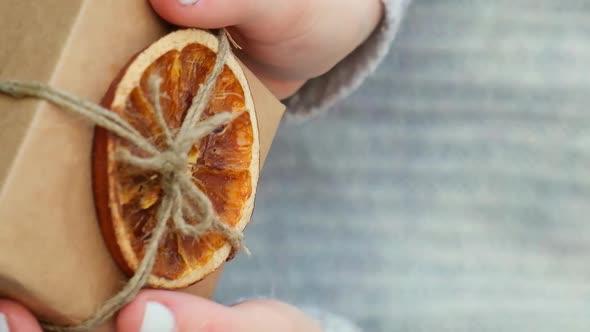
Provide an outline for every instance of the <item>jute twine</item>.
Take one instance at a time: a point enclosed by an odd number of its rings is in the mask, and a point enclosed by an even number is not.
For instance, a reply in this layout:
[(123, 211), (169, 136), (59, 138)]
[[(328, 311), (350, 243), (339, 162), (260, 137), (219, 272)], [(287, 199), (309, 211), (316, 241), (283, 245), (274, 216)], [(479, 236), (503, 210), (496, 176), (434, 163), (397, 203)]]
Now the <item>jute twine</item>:
[[(147, 138), (143, 137), (138, 131), (119, 115), (107, 109), (37, 82), (23, 81), (8, 81), (0, 82), (0, 92), (16, 98), (35, 97), (51, 102), (65, 110), (80, 116), (118, 136), (142, 151), (145, 156), (140, 157), (123, 148), (116, 151), (117, 160), (142, 169), (160, 173), (163, 196), (157, 214), (156, 225), (145, 248), (145, 253), (133, 276), (119, 292), (103, 304), (91, 317), (77, 325), (59, 325), (43, 323), (43, 328), (49, 331), (70, 332), (89, 331), (101, 325), (135, 297), (148, 281), (155, 263), (158, 248), (167, 231), (172, 227), (178, 232), (197, 239), (212, 229), (224, 234), (232, 249), (232, 256), (241, 249), (243, 234), (227, 225), (217, 215), (208, 196), (194, 184), (187, 169), (188, 161), (188, 154), (195, 142), (211, 133), (220, 126), (229, 123), (239, 115), (229, 112), (218, 113), (203, 120), (201, 118), (211, 98), (217, 80), (230, 54), (230, 46), (225, 30), (220, 30), (218, 34), (219, 46), (215, 64), (211, 72), (194, 97), (183, 122), (176, 133), (167, 125), (163, 115), (159, 89), (162, 78), (157, 76), (152, 77), (149, 81), (156, 119), (162, 131), (166, 149), (160, 149)], [(195, 224), (189, 223), (187, 219), (200, 221)]]

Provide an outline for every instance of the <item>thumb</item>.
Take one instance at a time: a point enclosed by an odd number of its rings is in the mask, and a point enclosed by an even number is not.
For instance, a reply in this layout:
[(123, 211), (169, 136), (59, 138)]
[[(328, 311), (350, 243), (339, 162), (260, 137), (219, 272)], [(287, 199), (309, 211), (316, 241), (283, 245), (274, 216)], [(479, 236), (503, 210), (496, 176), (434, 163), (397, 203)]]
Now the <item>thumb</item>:
[(273, 0), (150, 0), (152, 6), (157, 13), (163, 18), (169, 22), (177, 25), (209, 29), (238, 25), (249, 21), (255, 19), (268, 12)]
[(244, 302), (233, 307), (227, 307), (205, 299), (183, 293), (158, 290), (145, 290), (129, 305), (120, 312), (117, 321), (117, 330), (127, 332), (207, 332), (211, 331), (252, 332), (321, 332), (318, 324), (293, 307), (273, 301), (261, 300)]
[(41, 332), (41, 328), (34, 316), (24, 307), (17, 303), (5, 300), (0, 300), (0, 332)]

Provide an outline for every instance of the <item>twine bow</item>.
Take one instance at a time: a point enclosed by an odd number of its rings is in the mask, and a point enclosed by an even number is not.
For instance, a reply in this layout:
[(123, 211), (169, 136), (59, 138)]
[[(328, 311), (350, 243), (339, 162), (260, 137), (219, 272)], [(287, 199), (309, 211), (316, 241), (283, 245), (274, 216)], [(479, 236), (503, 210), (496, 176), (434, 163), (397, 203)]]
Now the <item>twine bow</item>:
[[(142, 151), (141, 157), (131, 153), (129, 149), (121, 148), (116, 151), (117, 160), (145, 170), (155, 171), (160, 174), (161, 186), (164, 194), (157, 212), (157, 221), (145, 250), (145, 254), (132, 277), (121, 291), (103, 304), (92, 317), (79, 324), (67, 326), (44, 323), (43, 328), (50, 331), (69, 332), (78, 332), (87, 331), (99, 326), (135, 297), (149, 279), (155, 262), (158, 248), (168, 229), (168, 223), (171, 219), (175, 229), (182, 234), (197, 238), (212, 230), (222, 232), (232, 247), (232, 256), (242, 247), (242, 233), (225, 224), (216, 213), (209, 197), (192, 181), (191, 174), (187, 171), (188, 155), (195, 142), (213, 132), (219, 127), (234, 120), (239, 114), (228, 112), (219, 113), (202, 120), (201, 118), (211, 98), (217, 80), (230, 53), (230, 45), (225, 30), (220, 30), (218, 34), (219, 45), (216, 60), (211, 72), (194, 97), (178, 132), (174, 135), (164, 119), (160, 98), (161, 77), (153, 76), (148, 80), (153, 101), (156, 120), (163, 134), (165, 149), (160, 149), (141, 134), (119, 115), (98, 105), (81, 99), (37, 82), (21, 81), (8, 81), (0, 82), (0, 92), (17, 98), (36, 97), (50, 102), (84, 118), (124, 139), (129, 143)], [(189, 223), (186, 219), (199, 220), (198, 224)]]

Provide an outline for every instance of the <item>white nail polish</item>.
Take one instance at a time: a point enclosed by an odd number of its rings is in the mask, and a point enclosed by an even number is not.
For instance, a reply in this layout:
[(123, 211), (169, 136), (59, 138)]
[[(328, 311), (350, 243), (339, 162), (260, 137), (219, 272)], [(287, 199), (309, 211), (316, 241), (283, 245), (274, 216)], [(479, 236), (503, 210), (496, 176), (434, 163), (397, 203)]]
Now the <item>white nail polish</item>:
[(5, 315), (1, 313), (0, 314), (0, 332), (10, 332), (8, 325), (7, 319)]
[(186, 6), (195, 4), (200, 0), (178, 0), (181, 4)]
[[(175, 321), (173, 313), (169, 309), (163, 305), (159, 303), (155, 302), (148, 302), (145, 310), (140, 332), (175, 332)], [(1, 330), (0, 330), (0, 332), (5, 332)]]

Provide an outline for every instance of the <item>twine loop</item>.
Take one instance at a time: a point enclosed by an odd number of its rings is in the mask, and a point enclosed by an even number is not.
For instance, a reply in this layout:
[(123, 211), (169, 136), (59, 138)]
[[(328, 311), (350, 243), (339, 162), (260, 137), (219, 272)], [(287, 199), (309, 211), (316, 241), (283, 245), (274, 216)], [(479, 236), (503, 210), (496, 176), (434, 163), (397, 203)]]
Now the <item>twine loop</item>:
[(130, 302), (150, 279), (159, 246), (168, 230), (170, 221), (176, 231), (186, 236), (197, 238), (212, 230), (223, 234), (232, 248), (230, 258), (241, 249), (248, 251), (242, 244), (243, 234), (224, 223), (217, 214), (210, 199), (193, 181), (189, 166), (189, 152), (196, 141), (212, 133), (218, 128), (234, 120), (240, 113), (224, 112), (215, 114), (203, 120), (202, 116), (210, 100), (217, 80), (231, 51), (226, 30), (219, 30), (217, 35), (219, 42), (217, 57), (211, 72), (194, 97), (179, 130), (175, 134), (168, 126), (163, 115), (160, 94), (161, 77), (154, 75), (148, 80), (156, 119), (162, 132), (165, 148), (161, 149), (148, 139), (144, 137), (121, 116), (96, 104), (81, 99), (37, 82), (21, 81), (8, 81), (0, 82), (0, 92), (18, 98), (30, 96), (45, 100), (82, 117), (120, 137), (142, 152), (142, 156), (134, 155), (129, 149), (119, 148), (116, 152), (115, 158), (119, 161), (144, 170), (154, 171), (159, 174), (163, 194), (156, 216), (156, 225), (149, 237), (143, 257), (136, 268), (133, 276), (121, 290), (98, 309), (92, 317), (76, 325), (67, 326), (44, 323), (43, 328), (49, 331), (70, 332), (79, 332), (88, 331), (101, 325), (125, 305)]

